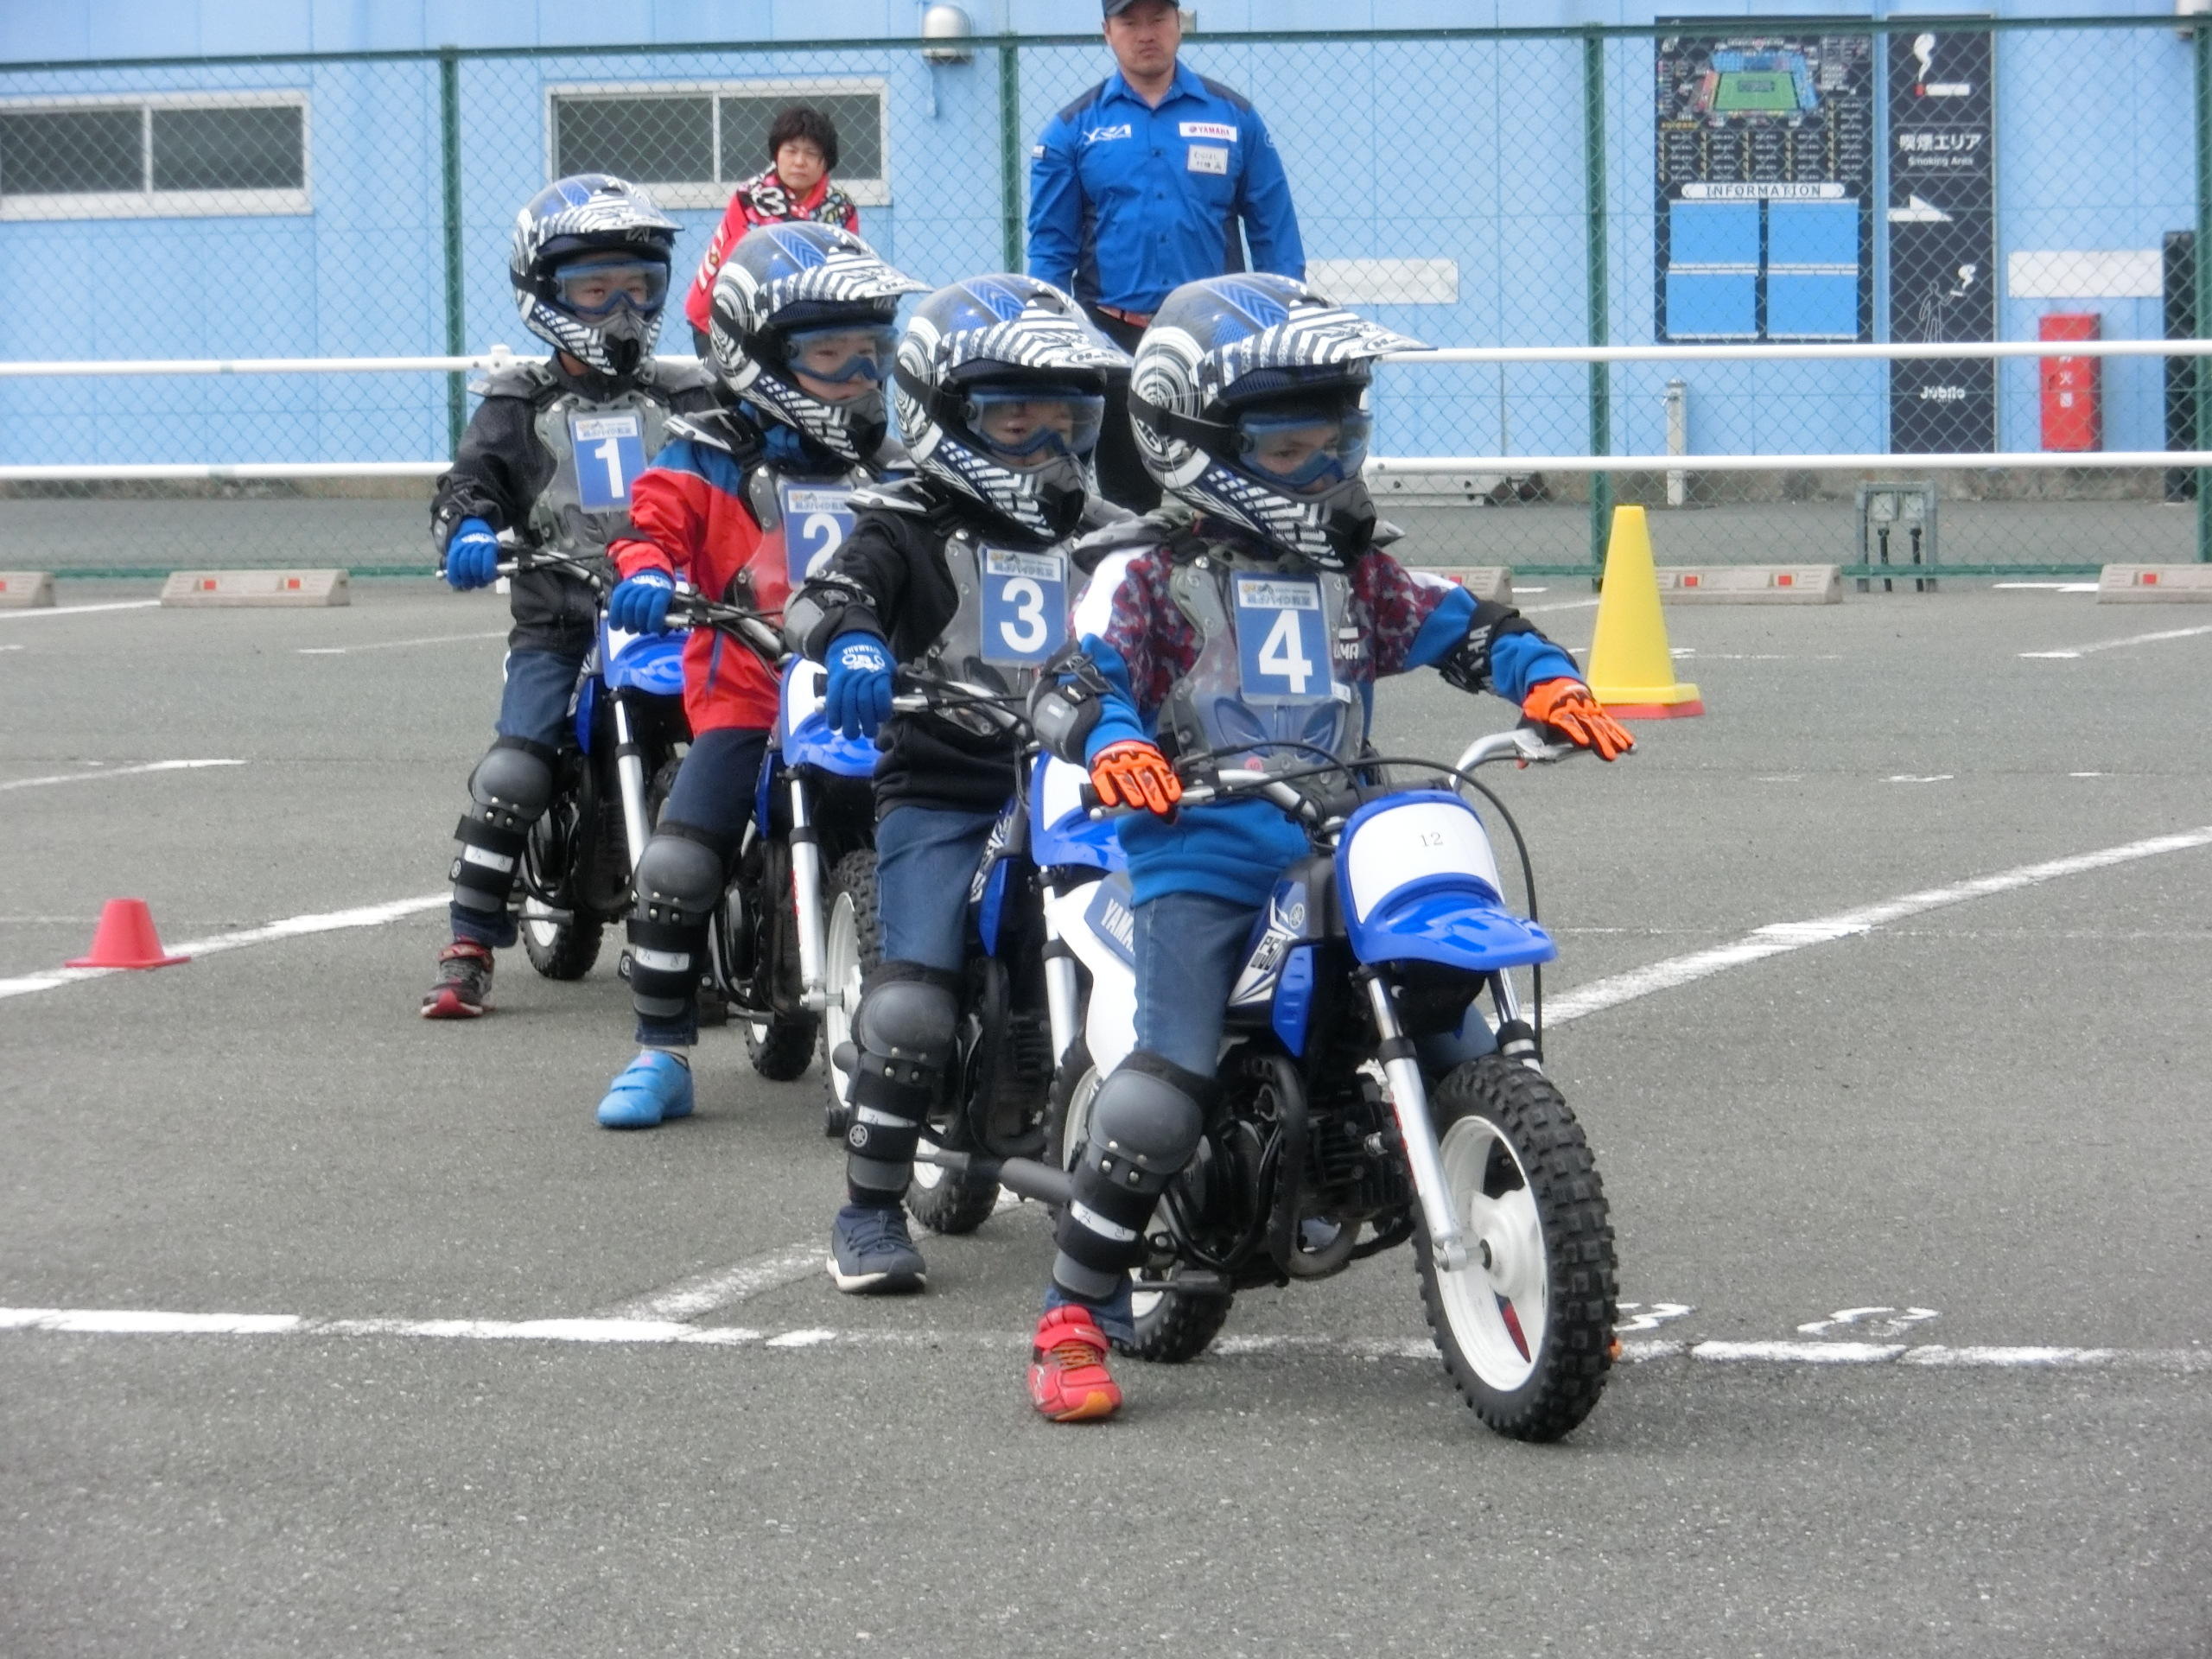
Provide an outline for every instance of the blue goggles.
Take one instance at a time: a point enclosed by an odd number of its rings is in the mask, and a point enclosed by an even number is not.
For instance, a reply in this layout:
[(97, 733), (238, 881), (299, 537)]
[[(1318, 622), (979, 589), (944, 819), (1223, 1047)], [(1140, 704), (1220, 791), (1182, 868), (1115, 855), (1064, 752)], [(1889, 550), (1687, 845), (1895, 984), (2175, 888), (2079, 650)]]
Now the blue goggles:
[(839, 385), (861, 380), (880, 385), (895, 353), (896, 331), (892, 326), (842, 324), (795, 331), (785, 337), (784, 365), (789, 371), (818, 381)]
[(600, 322), (626, 308), (645, 316), (658, 314), (664, 301), (669, 282), (668, 267), (660, 262), (620, 257), (579, 260), (557, 267), (552, 277), (556, 301), (561, 308), (585, 322)]
[(967, 429), (996, 457), (1019, 467), (1035, 465), (1057, 454), (1084, 458), (1095, 448), (1103, 421), (1104, 397), (1094, 392), (1065, 385), (977, 386), (967, 391), (962, 412)]
[(1366, 458), (1371, 423), (1367, 415), (1358, 410), (1249, 411), (1236, 419), (1239, 461), (1244, 471), (1289, 493), (1319, 493), (1359, 474)]

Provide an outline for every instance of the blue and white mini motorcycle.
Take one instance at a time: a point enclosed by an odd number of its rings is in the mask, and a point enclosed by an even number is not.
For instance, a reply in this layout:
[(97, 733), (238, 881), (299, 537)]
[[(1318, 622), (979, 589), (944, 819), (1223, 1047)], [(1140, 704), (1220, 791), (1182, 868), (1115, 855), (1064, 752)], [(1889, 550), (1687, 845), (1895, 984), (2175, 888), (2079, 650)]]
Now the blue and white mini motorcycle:
[(602, 600), (597, 638), (578, 679), (549, 808), (532, 826), (524, 851), (518, 898), (519, 934), (533, 968), (547, 977), (575, 981), (588, 973), (597, 958), (605, 927), (626, 917), (631, 904), (631, 878), (690, 733), (683, 702), (683, 632), (643, 636), (613, 629), (602, 606), (608, 585), (604, 567), (547, 550), (518, 549), (499, 568), (503, 575), (530, 569), (556, 567), (594, 583)]
[[(1301, 791), (1278, 772), (1227, 770), (1185, 791), (1185, 804), (1260, 796), (1303, 824), (1313, 850), (1277, 880), (1232, 993), (1219, 1076), (1224, 1086), (1196, 1157), (1166, 1192), (1135, 1298), (1135, 1355), (1167, 1362), (1192, 1358), (1213, 1342), (1239, 1289), (1328, 1276), (1381, 1249), (1412, 1244), (1431, 1331), (1453, 1382), (1486, 1423), (1516, 1439), (1556, 1440), (1584, 1419), (1601, 1395), (1613, 1356), (1617, 1276), (1605, 1191), (1579, 1122), (1540, 1067), (1541, 1005), (1530, 1024), (1511, 976), (1557, 954), (1543, 928), (1509, 908), (1484, 821), (1456, 788), (1484, 763), (1551, 761), (1571, 753), (1520, 729), (1485, 738), (1421, 782), (1312, 791), (1334, 764), (1309, 768)], [(947, 1176), (995, 1180), (1032, 1197), (1065, 1202), (1067, 1166), (1081, 1147), (1097, 1084), (1135, 1046), (1131, 915), (1127, 877), (1115, 874), (1047, 900), (1047, 917), (1090, 980), (1082, 1049), (1070, 1056), (1055, 1086), (1053, 1164), (937, 1154)]]

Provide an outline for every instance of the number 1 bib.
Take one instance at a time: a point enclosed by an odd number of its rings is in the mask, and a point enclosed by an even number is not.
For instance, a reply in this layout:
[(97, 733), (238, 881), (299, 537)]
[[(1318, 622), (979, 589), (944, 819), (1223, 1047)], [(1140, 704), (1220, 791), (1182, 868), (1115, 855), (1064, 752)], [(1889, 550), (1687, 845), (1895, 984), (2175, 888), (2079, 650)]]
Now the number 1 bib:
[(1328, 701), (1335, 695), (1331, 670), (1325, 613), (1320, 584), (1317, 577), (1240, 574), (1234, 575), (1232, 590), (1242, 696), (1251, 702), (1306, 702)]
[(778, 494), (786, 552), (788, 576), (794, 591), (819, 570), (852, 532), (856, 518), (850, 505), (852, 489), (843, 486), (808, 485), (785, 481), (779, 484)]
[(575, 464), (580, 505), (588, 511), (627, 510), (632, 483), (645, 467), (641, 425), (636, 413), (569, 415), (569, 423)]
[(1029, 553), (988, 547), (982, 549), (982, 660), (995, 665), (1033, 667), (1042, 664), (1065, 644), (1068, 632), (1066, 555), (1058, 552)]

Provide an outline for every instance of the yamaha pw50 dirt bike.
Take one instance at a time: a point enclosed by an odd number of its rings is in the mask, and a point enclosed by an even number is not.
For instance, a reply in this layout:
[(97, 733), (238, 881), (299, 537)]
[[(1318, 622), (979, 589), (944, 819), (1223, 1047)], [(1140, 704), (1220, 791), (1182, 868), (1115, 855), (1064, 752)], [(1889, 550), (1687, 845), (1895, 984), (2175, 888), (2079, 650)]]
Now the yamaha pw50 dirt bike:
[[(1219, 1098), (1195, 1157), (1164, 1194), (1135, 1300), (1135, 1355), (1166, 1362), (1192, 1358), (1212, 1343), (1238, 1289), (1325, 1277), (1381, 1250), (1411, 1243), (1430, 1330), (1453, 1383), (1486, 1424), (1516, 1439), (1553, 1440), (1580, 1424), (1601, 1395), (1613, 1356), (1617, 1274), (1607, 1201), (1580, 1124), (1539, 1066), (1540, 1028), (1525, 1020), (1511, 971), (1551, 961), (1557, 950), (1539, 925), (1509, 910), (1484, 823), (1456, 788), (1488, 761), (1552, 761), (1569, 753), (1523, 729), (1479, 740), (1450, 769), (1419, 762), (1440, 779), (1313, 795), (1291, 785), (1344, 772), (1335, 762), (1286, 772), (1227, 770), (1185, 791), (1185, 804), (1258, 798), (1272, 802), (1306, 828), (1313, 853), (1278, 878), (1230, 995)], [(1074, 1055), (1056, 1086), (1054, 1167), (937, 1154), (971, 1179), (988, 1175), (1033, 1197), (1064, 1202), (1099, 1081), (1135, 1046), (1130, 894), (1125, 876), (1113, 875), (1064, 898), (1056, 922), (1092, 980), (1084, 1030), (1088, 1055)], [(1483, 995), (1494, 1008), (1497, 1050), (1440, 1071), (1422, 1063), (1423, 1042), (1473, 1030)]]
[[(968, 941), (953, 1058), (924, 1128), (925, 1147), (980, 1159), (975, 1166), (948, 1171), (925, 1155), (917, 1161), (905, 1205), (916, 1219), (940, 1234), (971, 1232), (995, 1211), (1000, 1184), (987, 1173), (988, 1161), (1046, 1154), (1052, 1082), (1058, 1058), (1077, 1044), (1085, 980), (1052, 918), (1059, 898), (1096, 880), (1122, 863), (1111, 824), (1093, 821), (1079, 797), (1084, 773), (1033, 751), (1022, 759), (1021, 785), (994, 825), (969, 886)], [(866, 972), (881, 958), (875, 923), (874, 853), (851, 852), (832, 872), (828, 945), (830, 980), (829, 1133), (841, 1136), (847, 1125), (850, 1021)], [(965, 710), (969, 718), (1027, 738), (1020, 697), (903, 669), (893, 707), (902, 712)]]
[(683, 704), (682, 632), (645, 637), (611, 628), (603, 605), (610, 583), (605, 565), (544, 550), (517, 549), (497, 567), (501, 576), (533, 569), (554, 569), (590, 583), (601, 599), (596, 639), (578, 680), (555, 772), (554, 798), (529, 832), (518, 883), (518, 931), (531, 963), (541, 975), (561, 981), (582, 978), (597, 959), (605, 927), (625, 918), (632, 904), (631, 877), (690, 734)]

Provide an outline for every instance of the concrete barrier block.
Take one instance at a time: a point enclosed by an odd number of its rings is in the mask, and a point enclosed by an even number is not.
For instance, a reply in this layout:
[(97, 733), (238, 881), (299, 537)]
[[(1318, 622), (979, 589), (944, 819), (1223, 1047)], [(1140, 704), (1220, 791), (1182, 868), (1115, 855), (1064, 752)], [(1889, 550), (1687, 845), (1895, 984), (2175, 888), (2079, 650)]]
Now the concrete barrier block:
[(55, 602), (54, 579), (51, 573), (41, 571), (0, 571), (0, 608), (51, 607)]
[(1443, 567), (1424, 566), (1418, 568), (1421, 573), (1442, 578), (1466, 588), (1478, 598), (1508, 605), (1513, 604), (1512, 577), (1510, 567)]
[(2212, 564), (2151, 565), (2107, 564), (2101, 569), (2095, 602), (2102, 603), (2212, 603)]
[(1827, 564), (1802, 566), (1660, 567), (1656, 572), (1662, 600), (1679, 603), (1751, 604), (1838, 604), (1844, 597), (1839, 565)]
[(338, 569), (175, 571), (168, 579), (159, 597), (163, 607), (194, 607), (344, 606), (351, 604), (347, 571)]

